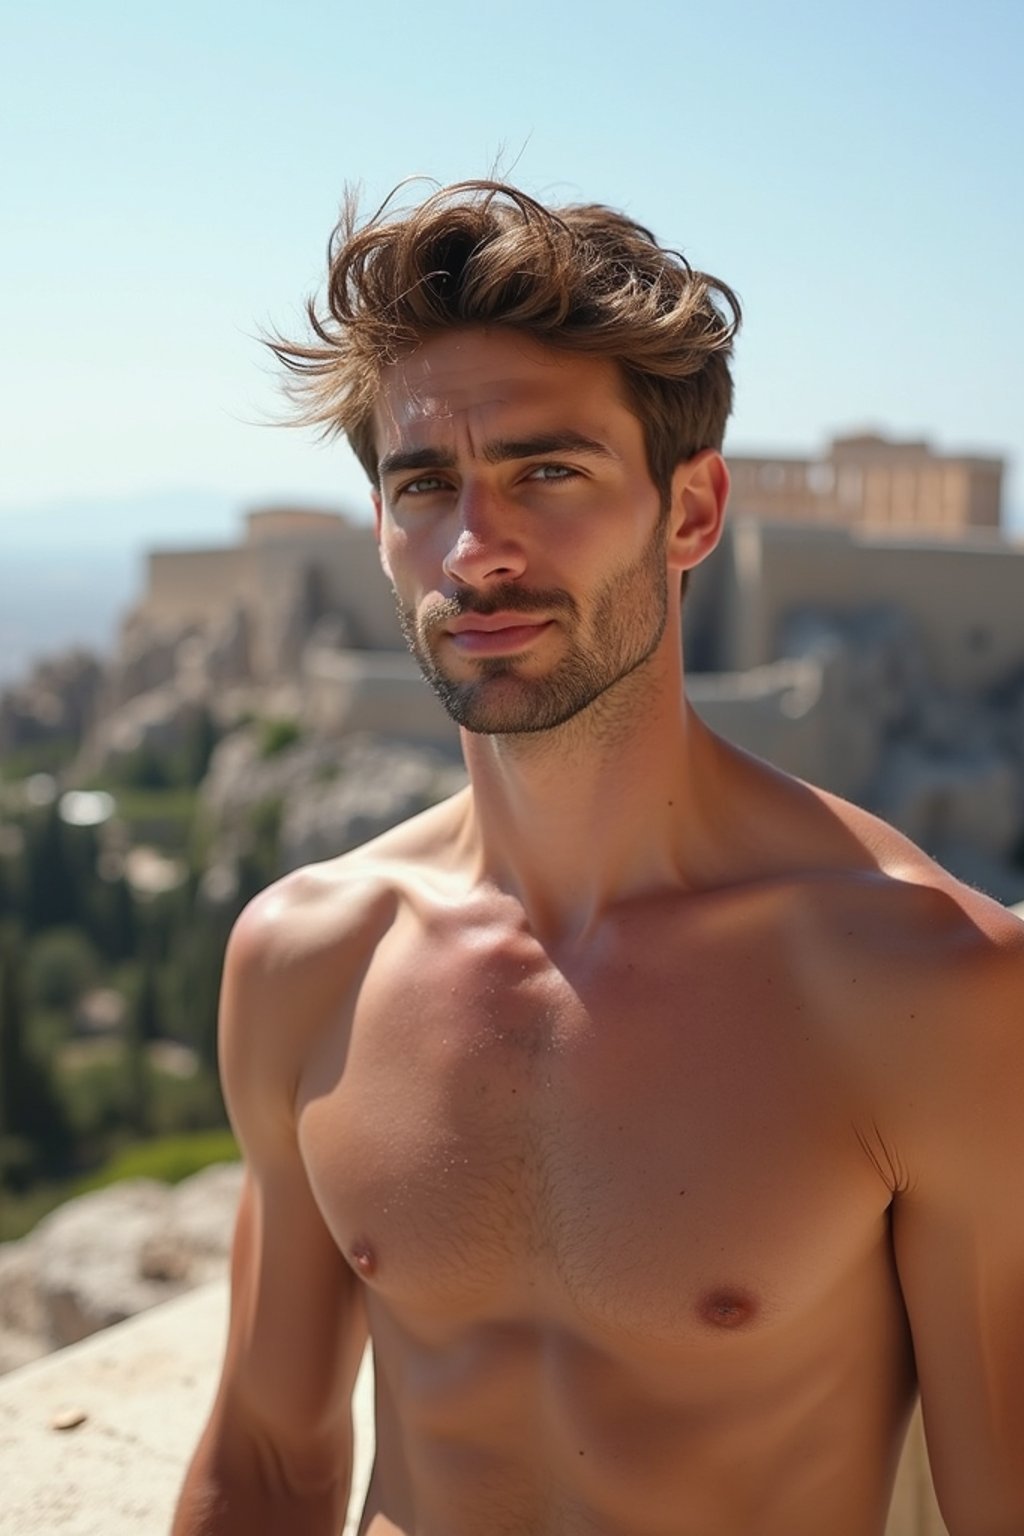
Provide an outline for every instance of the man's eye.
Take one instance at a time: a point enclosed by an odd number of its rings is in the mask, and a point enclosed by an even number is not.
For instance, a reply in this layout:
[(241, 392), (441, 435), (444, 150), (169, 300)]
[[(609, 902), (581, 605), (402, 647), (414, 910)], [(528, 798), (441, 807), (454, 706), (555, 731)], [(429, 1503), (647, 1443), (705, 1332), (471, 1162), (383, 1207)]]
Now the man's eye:
[(444, 488), (446, 484), (438, 475), (425, 475), (400, 487), (398, 494), (403, 495), (411, 494), (416, 495), (428, 494)]
[(527, 479), (552, 480), (563, 480), (575, 477), (578, 472), (571, 466), (551, 463), (538, 465), (529, 471)]

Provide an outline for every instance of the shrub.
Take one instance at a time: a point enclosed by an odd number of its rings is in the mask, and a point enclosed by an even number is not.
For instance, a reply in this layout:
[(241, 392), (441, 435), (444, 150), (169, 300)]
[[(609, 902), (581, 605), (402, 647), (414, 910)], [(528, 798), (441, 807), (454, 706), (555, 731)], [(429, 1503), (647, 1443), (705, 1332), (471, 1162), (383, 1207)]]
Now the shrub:
[(238, 1161), (239, 1155), (238, 1146), (229, 1130), (200, 1132), (146, 1141), (128, 1146), (115, 1156), (103, 1167), (77, 1185), (75, 1193), (83, 1193), (110, 1185), (124, 1179), (146, 1177), (170, 1184), (176, 1184), (214, 1163)]
[(292, 718), (280, 717), (266, 719), (261, 722), (259, 749), (261, 757), (265, 759), (272, 757), (287, 749), (301, 738), (301, 729), (298, 722)]

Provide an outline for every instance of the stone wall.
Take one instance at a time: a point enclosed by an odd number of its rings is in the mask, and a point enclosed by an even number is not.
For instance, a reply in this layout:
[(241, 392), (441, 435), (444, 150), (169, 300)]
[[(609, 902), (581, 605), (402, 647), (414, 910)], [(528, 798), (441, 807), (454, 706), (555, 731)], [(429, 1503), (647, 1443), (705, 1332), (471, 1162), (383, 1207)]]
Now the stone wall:
[(843, 616), (870, 605), (903, 609), (919, 634), (937, 684), (956, 691), (972, 691), (988, 687), (1024, 663), (1024, 546), (981, 534), (956, 542), (861, 534), (842, 529), (801, 527), (739, 518), (733, 523), (708, 575), (720, 594), (714, 618), (716, 669), (738, 671), (777, 659), (784, 626), (794, 610), (811, 605)]
[(326, 616), (334, 616), (343, 627), (345, 643), (356, 649), (401, 651), (404, 646), (391, 593), (382, 573), (372, 532), (366, 525), (348, 525), (340, 520), (331, 532), (308, 531), (294, 536), (261, 537), (232, 549), (154, 551), (148, 555), (146, 585), (133, 616), (133, 627), (157, 630), (192, 625), (213, 626), (234, 608), (244, 611), (251, 626), (254, 673), (268, 680), (289, 670), (313, 627)]

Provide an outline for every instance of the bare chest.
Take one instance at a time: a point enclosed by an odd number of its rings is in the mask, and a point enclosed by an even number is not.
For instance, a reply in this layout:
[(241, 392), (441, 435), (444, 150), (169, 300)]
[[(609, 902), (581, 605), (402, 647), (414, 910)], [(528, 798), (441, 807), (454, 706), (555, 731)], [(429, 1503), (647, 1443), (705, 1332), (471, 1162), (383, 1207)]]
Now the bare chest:
[(729, 959), (709, 946), (682, 954), (614, 944), (593, 964), (561, 970), (528, 943), (432, 945), (413, 932), (382, 948), (363, 981), (342, 1051), (339, 1030), (310, 1063), (302, 1089), (301, 1139), (314, 1190), (341, 1250), (394, 1310), (421, 1319), (558, 1316), (600, 1334), (625, 1330), (656, 1344), (709, 1328), (733, 1330), (780, 1322), (822, 1302), (884, 1232), (884, 1192), (857, 1148), (844, 1072), (808, 1002), (763, 951)]

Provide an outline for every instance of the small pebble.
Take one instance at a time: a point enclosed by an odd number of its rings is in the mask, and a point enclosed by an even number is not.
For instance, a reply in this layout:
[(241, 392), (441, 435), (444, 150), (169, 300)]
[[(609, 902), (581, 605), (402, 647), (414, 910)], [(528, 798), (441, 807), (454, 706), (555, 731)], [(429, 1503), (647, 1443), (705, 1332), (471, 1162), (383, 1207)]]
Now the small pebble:
[(84, 1410), (76, 1408), (70, 1408), (61, 1411), (54, 1415), (50, 1422), (50, 1428), (59, 1431), (66, 1431), (71, 1430), (79, 1426), (87, 1420), (88, 1415)]

